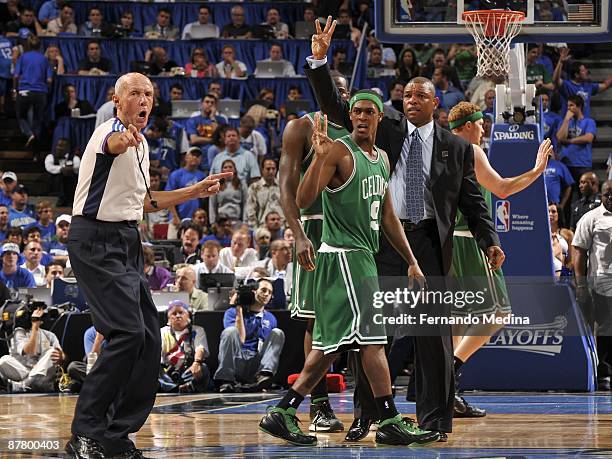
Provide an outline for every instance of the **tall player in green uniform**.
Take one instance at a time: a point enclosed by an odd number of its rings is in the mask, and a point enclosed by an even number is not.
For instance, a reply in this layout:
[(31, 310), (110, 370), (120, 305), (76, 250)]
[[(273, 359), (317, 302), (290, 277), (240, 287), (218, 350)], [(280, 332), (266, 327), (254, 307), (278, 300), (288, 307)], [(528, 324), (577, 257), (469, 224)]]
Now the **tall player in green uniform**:
[(373, 293), (378, 290), (377, 273), (373, 255), (377, 252), (381, 227), (391, 243), (409, 264), (408, 277), (424, 285), (424, 277), (413, 255), (387, 193), (389, 174), (389, 165), (386, 153), (373, 146), (377, 127), (383, 116), (383, 103), (374, 91), (363, 90), (356, 93), (349, 102), (353, 133), (332, 142), (327, 135), (327, 116), (321, 128), (319, 114), (315, 118), (313, 137), (315, 155), (298, 189), (297, 204), (302, 208), (310, 207), (324, 189), (322, 200), (324, 216), (321, 246), (318, 253), (315, 277), (317, 292), (314, 305), (316, 318), (313, 333), (313, 348), (307, 358), (300, 376), (276, 407), (270, 409), (259, 425), (260, 430), (297, 445), (316, 445), (316, 437), (303, 434), (297, 424), (296, 411), (302, 401), (324, 374), (337, 353), (345, 350), (359, 348), (365, 372), (373, 392), (381, 421), (376, 436), (377, 443), (400, 445), (425, 444), (437, 441), (440, 434), (421, 430), (402, 418), (395, 408), (385, 351), (386, 335), (384, 324), (374, 320)]
[[(304, 350), (306, 358), (312, 349), (312, 332), (314, 324), (314, 295), (315, 291), (314, 278), (314, 253), (319, 249), (323, 224), (323, 211), (320, 196), (309, 207), (301, 210), (297, 207), (296, 196), (299, 183), (313, 159), (314, 151), (311, 142), (315, 113), (310, 113), (300, 118), (289, 122), (283, 133), (283, 150), (281, 155), (279, 176), (283, 211), (288, 225), (292, 229), (295, 239), (295, 248), (292, 297), (291, 302), (291, 318), (308, 321), (304, 341)], [(324, 375), (311, 391), (310, 422), (309, 430), (315, 431), (338, 432), (344, 429), (342, 422), (336, 417), (329, 402), (326, 376)], [(342, 97), (348, 100), (349, 96), (346, 79), (339, 73), (335, 73), (331, 76)], [(327, 135), (333, 140), (349, 134), (347, 130), (330, 122), (328, 126)]]
[[(474, 315), (495, 314), (502, 317), (510, 314), (511, 308), (501, 268), (493, 271), (488, 265), (485, 254), (481, 251), (473, 237), (463, 216), (458, 211), (453, 238), (453, 259), (452, 270), (460, 289), (467, 291), (486, 291), (485, 301), (481, 304), (471, 304), (463, 308), (453, 308), (453, 315)], [(485, 153), (479, 145), (483, 134), (483, 115), (478, 106), (467, 102), (460, 102), (449, 112), (449, 124), (453, 133), (471, 143), (474, 150), (474, 170), (482, 193), (491, 211), (492, 205), (491, 193), (503, 199), (524, 190), (538, 178), (545, 170), (548, 156), (552, 153), (552, 144), (548, 138), (540, 146), (533, 169), (515, 177), (503, 178), (492, 168)], [(453, 338), (456, 377), (462, 365), (503, 326), (492, 324), (481, 324), (471, 326), (457, 325), (453, 327)], [(484, 410), (471, 406), (461, 397), (456, 395), (454, 417), (481, 417), (487, 415)]]

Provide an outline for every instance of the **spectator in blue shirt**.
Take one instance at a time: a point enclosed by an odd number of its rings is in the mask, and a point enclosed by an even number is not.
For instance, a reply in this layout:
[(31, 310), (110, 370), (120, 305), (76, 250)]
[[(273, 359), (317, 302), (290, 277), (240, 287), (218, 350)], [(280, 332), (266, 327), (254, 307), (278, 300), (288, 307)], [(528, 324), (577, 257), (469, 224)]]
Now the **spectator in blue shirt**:
[(283, 331), (277, 328), (277, 322), (275, 316), (264, 308), (272, 298), (273, 284), (269, 279), (260, 279), (254, 294), (254, 302), (249, 305), (240, 305), (238, 296), (235, 292), (230, 299), (230, 308), (224, 313), (224, 326), (219, 347), (219, 366), (215, 374), (214, 378), (220, 386), (220, 393), (233, 392), (236, 382), (255, 383), (252, 389), (261, 390), (268, 388), (277, 369), (285, 339)]
[(12, 192), (16, 187), (18, 183), (17, 175), (11, 171), (5, 171), (2, 176), (2, 183), (0, 183), (0, 205), (6, 205), (8, 208), (12, 203)]
[(453, 73), (453, 69), (449, 66), (445, 65), (445, 66), (437, 68), (433, 71), (432, 80), (435, 86), (443, 107), (449, 111), (457, 104), (465, 99), (464, 94), (450, 83)]
[(8, 222), (8, 218), (9, 214), (8, 208), (6, 205), (0, 204), (0, 242), (5, 241), (7, 237), (7, 232), (9, 228)]
[(0, 272), (0, 280), (10, 289), (16, 289), (24, 287), (28, 288), (32, 288), (36, 287), (35, 281), (33, 276), (27, 269), (23, 268), (18, 265), (19, 253), (19, 245), (12, 243), (5, 243), (2, 247), (2, 269)]
[(67, 242), (71, 220), (71, 215), (63, 214), (58, 216), (55, 222), (56, 230), (56, 234), (50, 243), (46, 243), (45, 249), (53, 258), (54, 261), (60, 261), (67, 262), (68, 258)]
[(232, 222), (229, 218), (225, 217), (219, 217), (215, 223), (214, 221), (211, 227), (211, 234), (205, 236), (201, 239), (200, 244), (203, 245), (206, 241), (211, 240), (217, 241), (222, 247), (230, 247), (233, 233)]
[(542, 88), (536, 91), (536, 97), (540, 95), (542, 100), (543, 126), (543, 138), (550, 138), (556, 152), (557, 150), (558, 140), (556, 135), (559, 127), (562, 122), (562, 117), (558, 114), (549, 110), (550, 100), (549, 92), (546, 89)]
[(45, 56), (40, 52), (41, 42), (37, 36), (28, 36), (28, 43), (29, 50), (20, 56), (16, 63), (14, 75), (14, 87), (18, 90), (17, 105), (17, 115), (22, 132), (29, 138), (25, 146), (31, 146), (40, 136), (46, 111), (48, 87), (51, 83), (52, 75), (52, 70)]
[[(200, 147), (206, 159), (207, 150), (212, 144), (213, 138), (213, 134), (219, 125), (228, 124), (227, 119), (221, 115), (217, 115), (217, 97), (213, 94), (208, 93), (202, 98), (201, 109), (201, 114), (190, 118), (185, 122), (185, 129), (191, 145)], [(206, 170), (211, 166), (208, 164), (203, 164), (201, 169)]]
[(53, 219), (53, 206), (51, 202), (47, 200), (42, 200), (36, 205), (36, 209), (38, 220), (32, 225), (37, 227), (40, 231), (41, 237), (41, 244), (45, 245), (51, 242), (56, 233), (56, 228)]
[(46, 0), (41, 6), (38, 12), (38, 17), (39, 21), (43, 27), (46, 27), (49, 21), (58, 17), (61, 9), (65, 3), (65, 0)]
[[(166, 176), (179, 167), (179, 163), (178, 159), (181, 148), (181, 143), (183, 131), (176, 123), (162, 116), (158, 116), (153, 119), (145, 133), (149, 145), (150, 159), (152, 162), (151, 167), (156, 167), (162, 175)], [(153, 160), (158, 163), (154, 166)]]
[[(50, 264), (53, 260), (53, 258), (48, 252), (44, 251), (42, 246), (43, 242), (41, 237), (41, 233), (39, 228), (35, 226), (31, 226), (23, 230), (23, 234), (22, 239), (23, 245), (26, 246), (31, 242), (35, 242), (41, 246), (41, 256), (40, 263), (42, 266), (46, 266)], [(20, 256), (19, 264), (21, 265), (25, 260), (22, 253)], [(25, 246), (24, 248), (24, 254), (25, 252)]]
[[(198, 169), (202, 155), (201, 150), (197, 147), (191, 147), (185, 155), (185, 166), (172, 172), (168, 179), (165, 190), (169, 191), (193, 185), (204, 179), (205, 177), (204, 173)], [(175, 207), (181, 219), (190, 218), (195, 210), (200, 207), (198, 199), (191, 199)]]
[(12, 43), (4, 36), (2, 31), (0, 31), (0, 116), (5, 116), (4, 106), (5, 98), (8, 93), (9, 87), (9, 82), (12, 78), (11, 70), (12, 62)]
[(584, 101), (584, 107), (583, 112), (585, 117), (588, 117), (590, 113), (590, 102), (591, 96), (607, 90), (612, 84), (612, 77), (607, 78), (604, 82), (600, 83), (590, 82), (589, 77), (590, 73), (583, 63), (576, 61), (571, 63), (568, 70), (570, 80), (565, 80), (561, 78), (561, 74), (564, 63), (570, 59), (569, 48), (562, 48), (560, 51), (560, 58), (553, 74), (553, 82), (558, 89), (563, 104), (562, 109), (562, 113), (566, 108), (567, 101), (571, 95), (578, 95), (582, 97)]
[(558, 160), (554, 152), (549, 158), (546, 169), (544, 173), (544, 177), (546, 185), (547, 199), (549, 204), (558, 204), (561, 209), (563, 209), (569, 201), (571, 197), (572, 186), (574, 181), (567, 167), (563, 163)]
[(240, 142), (240, 135), (237, 129), (233, 127), (225, 129), (224, 140), (225, 149), (216, 155), (211, 166), (211, 174), (216, 173), (212, 171), (221, 171), (223, 162), (229, 158), (234, 162), (239, 180), (247, 186), (261, 176), (259, 166), (255, 154), (242, 148)]
[(566, 114), (557, 132), (557, 138), (562, 146), (560, 157), (563, 162), (567, 165), (575, 182), (578, 182), (581, 175), (586, 172), (592, 170), (592, 143), (594, 140), (596, 132), (596, 126), (594, 120), (586, 117), (583, 113), (585, 103), (582, 97), (578, 95), (573, 95), (568, 98)]
[(9, 208), (9, 226), (14, 227), (18, 227), (22, 229), (36, 222), (33, 209), (28, 204), (28, 191), (23, 185), (19, 184), (12, 192), (12, 204)]

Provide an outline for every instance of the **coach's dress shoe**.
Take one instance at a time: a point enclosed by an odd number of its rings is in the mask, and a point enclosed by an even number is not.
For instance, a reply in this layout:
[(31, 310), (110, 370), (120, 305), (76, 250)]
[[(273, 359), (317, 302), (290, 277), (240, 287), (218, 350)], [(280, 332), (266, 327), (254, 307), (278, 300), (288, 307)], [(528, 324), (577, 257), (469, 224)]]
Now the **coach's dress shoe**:
[(351, 425), (345, 437), (345, 441), (352, 442), (356, 442), (361, 440), (367, 436), (370, 430), (370, 426), (371, 426), (373, 422), (371, 419), (363, 418), (356, 418)]
[(437, 431), (435, 432), (439, 434), (439, 439), (436, 441), (441, 442), (448, 442), (448, 437), (447, 433), (441, 431)]
[(70, 457), (74, 457), (78, 459), (103, 459), (105, 458), (103, 446), (98, 441), (79, 435), (73, 435), (69, 442), (66, 444), (65, 451)]
[(470, 405), (464, 398), (456, 394), (455, 397), (454, 408), (454, 412), (453, 417), (458, 418), (471, 418), (482, 417), (486, 416), (486, 410)]

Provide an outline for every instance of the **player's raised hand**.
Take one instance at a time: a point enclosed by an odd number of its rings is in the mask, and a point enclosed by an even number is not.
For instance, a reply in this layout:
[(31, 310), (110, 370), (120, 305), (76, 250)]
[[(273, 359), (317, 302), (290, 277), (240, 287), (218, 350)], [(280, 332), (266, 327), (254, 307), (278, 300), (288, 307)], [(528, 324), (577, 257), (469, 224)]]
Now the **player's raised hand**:
[(327, 19), (324, 29), (322, 31), (319, 19), (315, 21), (316, 32), (311, 39), (311, 46), (312, 54), (315, 59), (323, 59), (326, 55), (330, 45), (331, 41), (337, 22), (336, 20), (332, 20), (331, 14)]
[(327, 115), (321, 116), (321, 112), (316, 112), (314, 119), (314, 123), (312, 137), (312, 144), (316, 155), (322, 158), (326, 157), (333, 143), (333, 141), (328, 137), (327, 132), (328, 124)]
[(220, 190), (221, 180), (230, 179), (234, 173), (230, 172), (225, 172), (223, 173), (215, 174), (209, 176), (192, 186), (195, 194), (195, 198), (203, 198), (214, 195)]
[(313, 271), (315, 268), (315, 255), (314, 248), (310, 240), (306, 237), (297, 236), (295, 242), (295, 249), (298, 262), (302, 267), (308, 271)]
[(549, 155), (552, 155), (553, 151), (552, 143), (550, 139), (546, 139), (540, 144), (536, 160), (534, 170), (539, 174), (543, 173), (546, 168)]

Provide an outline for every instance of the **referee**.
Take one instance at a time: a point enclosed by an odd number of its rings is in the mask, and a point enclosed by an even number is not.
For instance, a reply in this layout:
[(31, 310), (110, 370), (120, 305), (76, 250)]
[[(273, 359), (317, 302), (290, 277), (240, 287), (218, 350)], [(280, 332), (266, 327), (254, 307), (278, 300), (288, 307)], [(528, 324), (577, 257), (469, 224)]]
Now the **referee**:
[(143, 270), (143, 257), (137, 224), (143, 218), (143, 212), (151, 212), (179, 204), (190, 199), (207, 197), (218, 192), (220, 179), (231, 177), (231, 173), (213, 175), (189, 187), (171, 191), (150, 191), (148, 187), (149, 151), (147, 143), (140, 132), (146, 127), (153, 104), (153, 87), (149, 78), (137, 73), (128, 73), (117, 80), (113, 99), (118, 115), (100, 125), (94, 132), (83, 154), (73, 208), (73, 216), (68, 243), (68, 251), (72, 267), (89, 305), (94, 326), (109, 343), (84, 382), (76, 405), (71, 439), (65, 447), (68, 453), (79, 458), (97, 458), (117, 456), (124, 458), (142, 458), (142, 454), (128, 437), (130, 433), (137, 432), (146, 420), (154, 403), (157, 388), (161, 346), (158, 316)]

